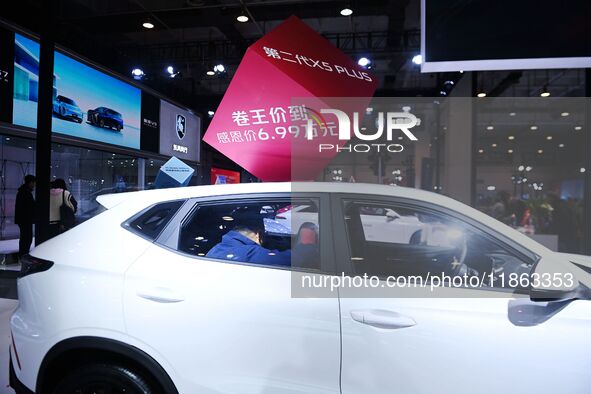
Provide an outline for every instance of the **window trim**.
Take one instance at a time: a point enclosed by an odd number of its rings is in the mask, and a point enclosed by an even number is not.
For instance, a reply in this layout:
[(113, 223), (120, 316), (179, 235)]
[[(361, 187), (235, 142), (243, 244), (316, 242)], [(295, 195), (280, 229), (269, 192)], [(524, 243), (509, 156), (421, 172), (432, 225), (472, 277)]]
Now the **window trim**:
[[(155, 243), (159, 237), (163, 234), (179, 213), (187, 203), (187, 199), (178, 199), (162, 201), (152, 204), (145, 208), (140, 211), (121, 223), (121, 227), (150, 242)], [(159, 205), (174, 202), (181, 202), (180, 206), (172, 216), (167, 223), (160, 232), (153, 237), (151, 237), (145, 234), (132, 226), (131, 223), (136, 220), (151, 209)]]
[[(332, 222), (329, 201), (329, 193), (283, 192), (270, 193), (238, 194), (190, 198), (185, 204), (169, 222), (166, 228), (155, 241), (156, 244), (176, 254), (193, 259), (210, 261), (229, 264), (235, 264), (270, 269), (276, 269), (294, 272), (303, 272), (317, 274), (332, 275), (336, 273), (336, 262), (333, 250), (333, 236), (329, 226)], [(319, 206), (319, 236), (320, 242), (321, 264), (318, 269), (312, 269), (261, 264), (219, 259), (203, 256), (197, 256), (178, 249), (181, 228), (202, 204), (227, 203), (234, 201), (257, 201), (270, 199), (284, 199), (290, 201), (297, 199), (317, 199)]]
[[(435, 214), (447, 216), (476, 228), (502, 247), (506, 248), (520, 258), (531, 262), (532, 270), (540, 259), (540, 256), (483, 223), (459, 212), (430, 202), (403, 197), (347, 193), (331, 193), (331, 199), (333, 222), (335, 250), (337, 254), (337, 272), (343, 272), (348, 273), (353, 272), (348, 232), (344, 219), (344, 202), (348, 200), (378, 204), (382, 203), (394, 205), (409, 209), (416, 209)], [(516, 293), (515, 289), (493, 288), (484, 288), (474, 289), (475, 290), (505, 292)], [(346, 247), (337, 248), (339, 240), (344, 240)]]

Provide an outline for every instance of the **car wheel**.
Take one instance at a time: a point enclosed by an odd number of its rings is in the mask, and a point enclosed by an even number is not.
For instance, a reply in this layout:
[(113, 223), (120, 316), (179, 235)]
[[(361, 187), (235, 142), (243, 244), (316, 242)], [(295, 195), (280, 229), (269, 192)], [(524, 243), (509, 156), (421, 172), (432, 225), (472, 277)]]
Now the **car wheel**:
[(117, 131), (120, 132), (122, 128), (122, 126), (121, 125), (117, 125), (116, 128)]
[(60, 107), (60, 114), (63, 118), (65, 115), (65, 111), (63, 107)]
[(131, 369), (123, 366), (100, 364), (90, 364), (77, 369), (70, 373), (61, 380), (55, 388), (53, 394), (80, 394), (93, 393), (134, 394), (155, 394), (156, 392), (152, 385), (143, 377)]
[(105, 125), (104, 121), (102, 118), (99, 122), (99, 125), (102, 129)]

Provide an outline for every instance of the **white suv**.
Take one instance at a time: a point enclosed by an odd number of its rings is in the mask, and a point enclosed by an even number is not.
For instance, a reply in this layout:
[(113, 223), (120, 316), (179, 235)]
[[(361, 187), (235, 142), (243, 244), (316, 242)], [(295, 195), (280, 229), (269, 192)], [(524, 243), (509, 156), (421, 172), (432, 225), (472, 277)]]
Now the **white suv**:
[[(97, 198), (107, 210), (64, 234), (37, 247), (25, 261), (18, 287), (20, 304), (11, 319), (10, 374), (16, 393), (234, 393), (238, 394), (353, 393), (493, 393), (510, 392), (587, 394), (591, 387), (591, 346), (590, 257), (557, 254), (480, 212), (448, 198), (419, 190), (376, 185), (307, 183), (272, 183), (264, 184), (219, 185), (107, 195)], [(341, 278), (341, 274), (376, 276), (381, 288), (391, 278), (414, 277), (433, 284), (435, 274), (484, 279), (480, 286), (446, 286), (445, 298), (427, 295), (430, 289), (398, 288), (395, 297), (343, 285), (315, 296), (298, 283), (299, 277)], [(305, 220), (294, 218), (298, 231), (265, 233), (259, 224), (272, 221), (290, 206), (307, 206)], [(384, 211), (382, 231), (401, 231), (403, 220), (411, 224), (414, 236), (368, 237), (366, 215)], [(557, 286), (523, 283), (534, 273), (550, 273), (575, 284)]]

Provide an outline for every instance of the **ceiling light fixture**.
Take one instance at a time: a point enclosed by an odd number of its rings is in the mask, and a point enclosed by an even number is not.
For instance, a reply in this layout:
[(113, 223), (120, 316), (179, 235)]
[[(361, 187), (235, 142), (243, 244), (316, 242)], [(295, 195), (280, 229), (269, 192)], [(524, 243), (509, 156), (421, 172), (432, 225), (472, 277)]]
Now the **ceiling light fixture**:
[(582, 126), (576, 126), (573, 128), (577, 131), (578, 131), (582, 130)]
[(148, 20), (144, 22), (143, 22), (142, 26), (147, 29), (151, 29), (154, 28), (154, 24), (149, 20)]
[(570, 113), (568, 112), (562, 112), (561, 115), (562, 117), (566, 117), (570, 115)]
[(412, 59), (412, 62), (417, 65), (421, 65), (423, 61), (422, 55), (420, 54), (416, 54), (418, 55), (414, 55)]
[(343, 16), (349, 16), (353, 14), (353, 10), (350, 8), (346, 7), (342, 9), (341, 8), (340, 14)]
[(477, 95), (477, 97), (481, 98), (486, 97), (486, 93), (484, 92), (479, 92)]
[(213, 71), (215, 72), (222, 73), (225, 71), (225, 66), (223, 64), (219, 64), (215, 66), (214, 67)]
[(541, 97), (549, 97), (551, 95), (549, 91), (548, 90), (546, 85), (544, 85), (543, 89), (540, 94)]
[(488, 130), (494, 130), (494, 126), (490, 125), (485, 128)]
[(363, 66), (361, 67), (366, 67), (372, 62), (366, 57), (361, 57), (358, 61), (358, 65)]
[(243, 10), (241, 14), (236, 18), (238, 22), (244, 23), (249, 21), (249, 18)]
[(533, 125), (529, 128), (533, 131), (538, 130), (538, 126), (534, 125)]
[(139, 68), (134, 68), (131, 73), (132, 73), (133, 78), (137, 80), (141, 79), (145, 74), (143, 70)]
[(515, 138), (515, 136), (511, 135), (509, 136), (508, 137), (509, 140), (514, 140)]

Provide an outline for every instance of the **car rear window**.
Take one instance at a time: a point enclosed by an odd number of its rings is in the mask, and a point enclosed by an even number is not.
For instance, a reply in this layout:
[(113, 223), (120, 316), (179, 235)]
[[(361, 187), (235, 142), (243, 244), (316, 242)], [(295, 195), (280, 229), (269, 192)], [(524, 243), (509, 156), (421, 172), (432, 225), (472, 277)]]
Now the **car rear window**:
[(152, 240), (156, 239), (164, 228), (185, 201), (182, 200), (176, 200), (157, 204), (151, 207), (131, 218), (127, 223), (127, 227), (131, 230), (140, 234)]

